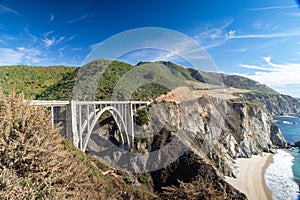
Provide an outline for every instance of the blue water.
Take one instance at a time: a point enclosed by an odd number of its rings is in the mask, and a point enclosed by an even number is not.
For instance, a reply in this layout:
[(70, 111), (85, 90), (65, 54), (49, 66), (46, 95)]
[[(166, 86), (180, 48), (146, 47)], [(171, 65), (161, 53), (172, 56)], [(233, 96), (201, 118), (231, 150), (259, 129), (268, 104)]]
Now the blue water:
[[(300, 118), (294, 117), (275, 117), (274, 119), (279, 128), (283, 134), (288, 143), (293, 144), (298, 141), (300, 141)], [(300, 184), (300, 154), (298, 149), (293, 150), (289, 150), (288, 152), (292, 155), (294, 156), (293, 164), (292, 168), (294, 177), (299, 186)], [(298, 196), (298, 199), (300, 199), (300, 196)]]
[(294, 117), (276, 117), (273, 119), (277, 122), (276, 123), (280, 129), (284, 136), (288, 143), (294, 144), (296, 141), (300, 141), (300, 118)]

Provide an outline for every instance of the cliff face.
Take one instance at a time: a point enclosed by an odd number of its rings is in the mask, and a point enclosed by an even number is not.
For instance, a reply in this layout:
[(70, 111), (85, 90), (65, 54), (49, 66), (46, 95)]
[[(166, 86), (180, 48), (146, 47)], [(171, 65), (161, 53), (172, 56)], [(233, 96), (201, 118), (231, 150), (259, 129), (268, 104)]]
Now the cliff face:
[(266, 94), (254, 93), (256, 94), (251, 93), (247, 93), (245, 94), (244, 94), (247, 99), (254, 102), (258, 102), (273, 115), (277, 116), (281, 115), (285, 115), (300, 116), (300, 101), (287, 95), (275, 94)]
[[(235, 157), (250, 157), (254, 154), (258, 154), (261, 152), (272, 152), (275, 147), (285, 147), (286, 143), (283, 136), (274, 122), (271, 115), (262, 107), (258, 104), (240, 103), (227, 102), (205, 96), (197, 100), (175, 103), (166, 103), (162, 106), (153, 106), (152, 111), (152, 116), (151, 121), (159, 119), (162, 124), (166, 124), (173, 132), (187, 142), (190, 148), (195, 149), (203, 155), (212, 160), (222, 173), (226, 175), (235, 175), (235, 171), (232, 164)], [(184, 132), (185, 136), (181, 136)]]

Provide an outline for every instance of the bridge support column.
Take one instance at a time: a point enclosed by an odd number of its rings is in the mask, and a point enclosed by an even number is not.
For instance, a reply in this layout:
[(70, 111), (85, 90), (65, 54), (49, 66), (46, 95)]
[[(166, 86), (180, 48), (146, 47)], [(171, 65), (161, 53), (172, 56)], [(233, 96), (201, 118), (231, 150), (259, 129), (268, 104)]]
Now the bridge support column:
[(77, 148), (79, 147), (79, 137), (77, 127), (77, 111), (76, 106), (77, 108), (76, 100), (71, 100), (71, 118), (72, 130), (73, 138), (72, 138), (74, 146)]
[(131, 101), (130, 100), (129, 109), (130, 116), (129, 121), (130, 121), (128, 129), (129, 135), (131, 140), (129, 148), (129, 150), (132, 150), (134, 146), (134, 116), (133, 105)]

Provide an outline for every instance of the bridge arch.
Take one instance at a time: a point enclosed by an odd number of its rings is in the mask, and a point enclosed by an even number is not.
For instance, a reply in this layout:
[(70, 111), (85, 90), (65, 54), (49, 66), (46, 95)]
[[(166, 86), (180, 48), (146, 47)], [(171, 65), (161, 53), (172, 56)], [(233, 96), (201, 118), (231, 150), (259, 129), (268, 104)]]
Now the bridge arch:
[[(107, 111), (111, 114), (114, 120), (115, 121), (119, 131), (120, 131), (121, 145), (125, 147), (123, 148), (129, 148), (130, 146), (130, 142), (129, 137), (125, 123), (120, 113), (115, 107), (112, 106), (108, 106), (100, 110), (96, 110), (95, 112), (97, 113), (96, 116), (90, 125), (90, 130), (88, 130), (88, 133), (83, 143), (82, 150), (84, 152), (85, 152), (89, 140), (91, 136), (92, 131), (100, 117)], [(82, 128), (82, 133), (84, 130), (87, 126), (87, 124), (85, 124)]]

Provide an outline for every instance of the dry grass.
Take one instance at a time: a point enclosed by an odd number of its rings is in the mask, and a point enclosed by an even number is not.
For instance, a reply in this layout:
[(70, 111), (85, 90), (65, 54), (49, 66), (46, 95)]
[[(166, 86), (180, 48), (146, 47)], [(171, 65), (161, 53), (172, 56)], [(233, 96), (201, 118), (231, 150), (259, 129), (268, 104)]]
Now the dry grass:
[(169, 199), (178, 200), (182, 199), (191, 200), (199, 200), (197, 199), (206, 200), (229, 200), (232, 198), (227, 197), (226, 193), (221, 192), (215, 189), (214, 189), (213, 185), (206, 182), (201, 179), (196, 180), (190, 183), (185, 183), (181, 181), (179, 181), (179, 187), (172, 186), (170, 187), (165, 187), (164, 186), (162, 196), (161, 194), (162, 199), (169, 200)]

